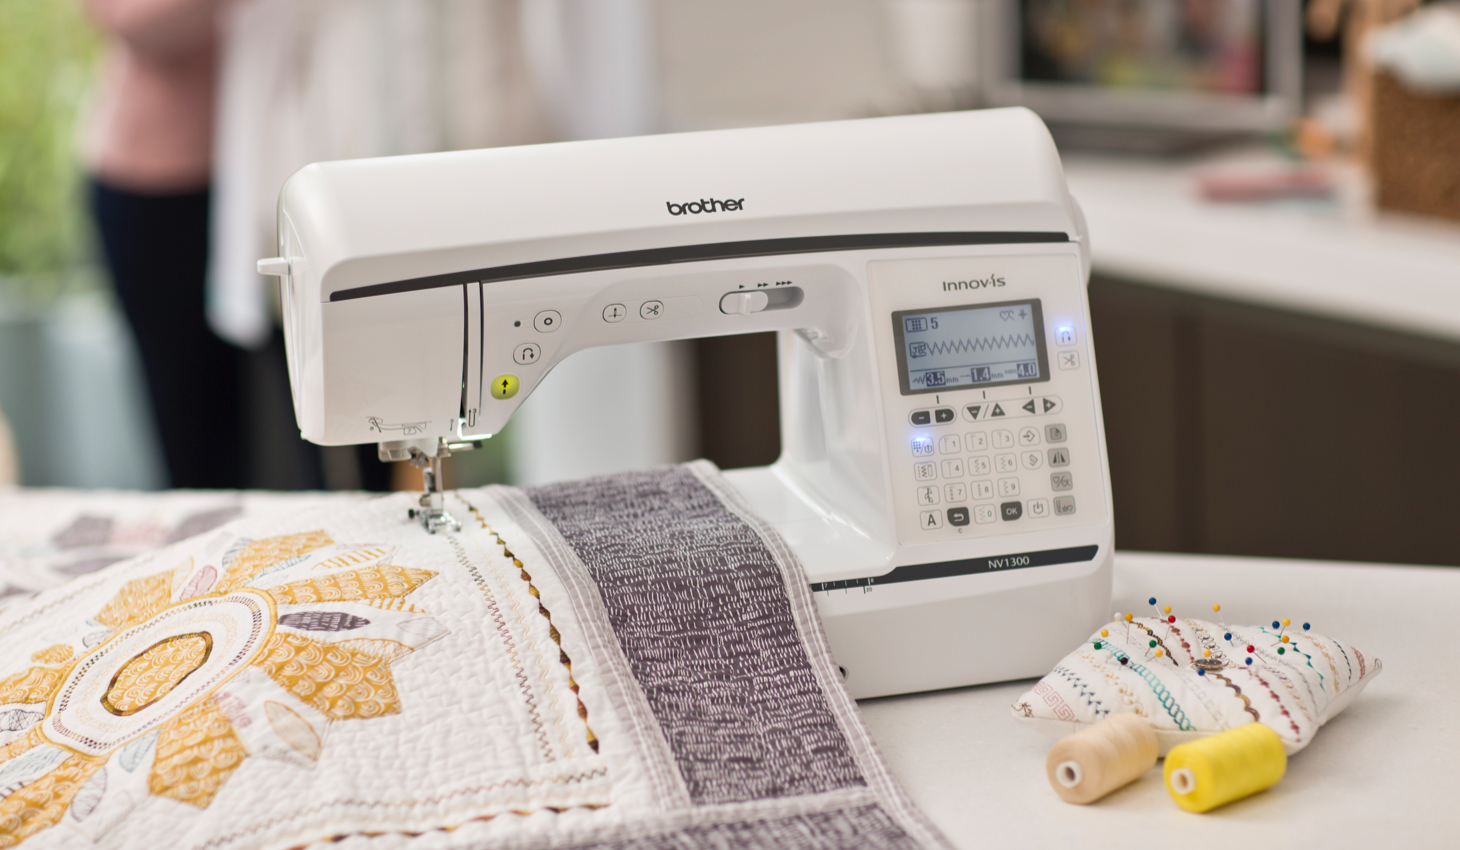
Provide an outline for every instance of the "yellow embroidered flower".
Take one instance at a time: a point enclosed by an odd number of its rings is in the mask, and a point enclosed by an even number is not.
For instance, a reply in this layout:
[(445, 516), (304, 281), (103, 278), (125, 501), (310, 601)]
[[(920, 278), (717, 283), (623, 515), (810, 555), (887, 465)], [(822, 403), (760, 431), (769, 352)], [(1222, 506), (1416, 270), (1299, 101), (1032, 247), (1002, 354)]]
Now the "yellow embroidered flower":
[(128, 581), (70, 642), (33, 652), (31, 667), (0, 678), (0, 848), (10, 847), (63, 820), (94, 841), (151, 795), (206, 809), (248, 757), (270, 758), (310, 768), (327, 752), (326, 738), (331, 723), (385, 716), (401, 711), (391, 664), (446, 633), (437, 621), (405, 600), (435, 573), (387, 563), (394, 547), (336, 544), (323, 530), (235, 544), (219, 566), (184, 563), (180, 568)]

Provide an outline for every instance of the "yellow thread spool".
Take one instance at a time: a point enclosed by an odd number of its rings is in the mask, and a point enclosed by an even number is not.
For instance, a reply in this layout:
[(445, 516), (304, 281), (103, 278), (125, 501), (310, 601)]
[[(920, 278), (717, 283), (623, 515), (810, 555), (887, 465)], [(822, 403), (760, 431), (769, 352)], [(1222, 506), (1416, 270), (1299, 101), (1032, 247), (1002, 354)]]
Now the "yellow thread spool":
[(1159, 750), (1156, 735), (1147, 721), (1133, 714), (1116, 714), (1080, 732), (1060, 740), (1050, 750), (1046, 760), (1047, 775), (1051, 786), (1065, 802), (1087, 804), (1095, 801), (1141, 776), (1155, 764)]
[(1175, 747), (1167, 755), (1163, 771), (1166, 786), (1174, 801), (1183, 809), (1193, 812), (1205, 812), (1269, 788), (1283, 777), (1286, 767), (1286, 755), (1281, 739), (1274, 731), (1262, 723), (1253, 722), (1246, 725)]

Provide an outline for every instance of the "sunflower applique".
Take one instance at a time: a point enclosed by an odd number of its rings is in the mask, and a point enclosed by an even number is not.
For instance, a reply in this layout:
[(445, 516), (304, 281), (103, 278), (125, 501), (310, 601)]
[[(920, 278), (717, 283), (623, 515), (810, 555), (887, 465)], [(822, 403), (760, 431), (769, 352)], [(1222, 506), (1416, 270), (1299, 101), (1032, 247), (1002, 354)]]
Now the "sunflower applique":
[(434, 572), (386, 563), (395, 547), (335, 543), (323, 530), (235, 543), (216, 566), (186, 562), (176, 569), (128, 581), (74, 636), (32, 654), (28, 668), (0, 678), (0, 848), (11, 847), (63, 820), (94, 841), (152, 796), (205, 809), (245, 759), (255, 757), (285, 761), (308, 770), (323, 755), (331, 723), (392, 715), (402, 710), (391, 664), (447, 633), (437, 620), (407, 602), (408, 596), (435, 576)]

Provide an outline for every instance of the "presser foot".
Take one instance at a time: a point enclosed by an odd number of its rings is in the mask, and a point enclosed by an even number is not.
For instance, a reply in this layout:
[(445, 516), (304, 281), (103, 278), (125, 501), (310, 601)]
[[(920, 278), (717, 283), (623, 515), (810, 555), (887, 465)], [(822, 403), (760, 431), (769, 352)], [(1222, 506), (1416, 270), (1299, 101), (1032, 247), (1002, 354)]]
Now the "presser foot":
[(433, 534), (443, 530), (456, 532), (461, 530), (462, 526), (445, 508), (445, 494), (441, 487), (443, 454), (439, 453), (433, 456), (429, 456), (415, 448), (411, 448), (410, 464), (422, 470), (425, 491), (419, 498), (419, 508), (408, 509), (408, 518), (417, 519), (428, 533)]

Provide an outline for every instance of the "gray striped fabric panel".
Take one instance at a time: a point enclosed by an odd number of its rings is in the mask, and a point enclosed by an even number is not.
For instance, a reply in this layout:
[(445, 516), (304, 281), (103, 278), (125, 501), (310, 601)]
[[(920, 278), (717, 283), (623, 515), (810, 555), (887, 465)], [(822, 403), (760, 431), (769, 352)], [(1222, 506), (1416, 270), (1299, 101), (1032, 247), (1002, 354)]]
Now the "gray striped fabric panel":
[[(533, 504), (558, 530), (593, 576), (619, 643), (663, 733), (696, 806), (814, 794), (866, 784), (816, 678), (796, 627), (778, 566), (760, 538), (685, 467), (669, 467), (526, 490)], [(732, 826), (707, 827), (624, 847), (742, 846), (733, 830), (769, 830), (764, 841), (746, 834), (750, 845), (776, 846), (785, 835), (786, 846), (842, 847), (835, 837), (845, 830), (870, 829), (869, 835), (903, 833), (877, 806), (859, 810)], [(817, 818), (827, 819), (828, 831), (807, 831)], [(814, 843), (797, 843), (795, 835), (818, 835)], [(870, 840), (857, 846), (896, 846)]]
[(582, 846), (574, 850), (727, 850), (731, 848), (776, 848), (780, 850), (908, 850), (917, 846), (880, 806), (873, 804), (849, 809), (748, 822), (699, 826), (668, 834), (618, 842)]

